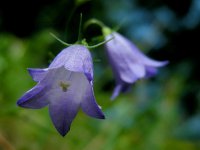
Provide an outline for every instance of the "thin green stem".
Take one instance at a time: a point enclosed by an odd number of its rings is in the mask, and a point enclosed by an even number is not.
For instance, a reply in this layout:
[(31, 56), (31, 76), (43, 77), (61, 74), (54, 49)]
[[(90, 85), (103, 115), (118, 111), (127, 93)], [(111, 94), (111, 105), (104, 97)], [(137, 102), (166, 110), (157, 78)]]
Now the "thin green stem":
[(61, 43), (66, 46), (72, 46), (74, 44), (69, 44), (65, 42), (60, 39), (55, 35), (52, 33), (49, 34)]
[(102, 28), (106, 27), (106, 25), (102, 22), (94, 18), (89, 20), (85, 23), (84, 28), (85, 29), (92, 24), (94, 24), (98, 25)]
[(89, 49), (92, 49), (100, 46), (112, 40), (113, 39), (115, 38), (113, 37), (109, 39), (104, 41), (92, 46), (85, 46)]
[(79, 29), (78, 38), (78, 42), (80, 42), (82, 37), (81, 29), (82, 27), (82, 14), (81, 12), (80, 17)]

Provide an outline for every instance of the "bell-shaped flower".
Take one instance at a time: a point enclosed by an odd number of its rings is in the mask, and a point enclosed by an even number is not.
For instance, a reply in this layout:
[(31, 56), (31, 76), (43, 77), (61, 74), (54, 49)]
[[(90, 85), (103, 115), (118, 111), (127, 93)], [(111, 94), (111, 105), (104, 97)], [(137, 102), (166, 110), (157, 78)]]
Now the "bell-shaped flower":
[(157, 73), (157, 67), (161, 67), (167, 64), (169, 62), (167, 61), (158, 61), (151, 59), (146, 56), (130, 41), (118, 33), (116, 32), (112, 32), (114, 33), (109, 34), (104, 38), (109, 39), (114, 36), (114, 39), (110, 41), (105, 44), (106, 50), (110, 64), (116, 80), (116, 86), (114, 90), (113, 94), (111, 98), (112, 99), (116, 98), (119, 94), (121, 92), (123, 92), (130, 88), (131, 83), (132, 84), (139, 79), (147, 77), (151, 77)]
[(95, 100), (93, 89), (93, 65), (91, 55), (87, 48), (82, 45), (73, 45), (61, 51), (48, 67), (49, 68), (43, 69), (27, 69), (35, 82), (36, 80), (37, 85), (27, 92), (18, 100), (17, 104), (22, 107), (37, 109), (47, 106), (49, 107), (50, 116), (55, 127), (59, 133), (63, 136), (70, 130), (70, 126), (77, 113), (79, 108), (81, 107), (83, 111), (88, 115), (95, 118), (104, 119), (104, 115)]

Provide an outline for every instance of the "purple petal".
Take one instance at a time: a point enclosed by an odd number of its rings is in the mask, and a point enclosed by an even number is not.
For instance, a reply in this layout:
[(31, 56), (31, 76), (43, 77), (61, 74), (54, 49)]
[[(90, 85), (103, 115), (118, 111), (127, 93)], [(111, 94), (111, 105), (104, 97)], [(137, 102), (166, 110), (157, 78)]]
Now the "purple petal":
[(146, 76), (146, 74), (150, 74), (149, 70), (145, 70), (146, 68), (151, 67), (160, 67), (165, 65), (169, 62), (167, 61), (157, 61), (149, 58), (141, 52), (138, 49), (132, 42), (125, 38), (121, 35), (115, 32), (114, 31), (113, 35), (109, 35), (105, 38), (108, 39), (112, 36), (116, 37), (115, 38), (106, 44), (108, 56), (113, 70), (114, 70), (116, 75), (115, 76), (119, 77), (121, 80), (127, 83), (134, 83), (137, 79), (142, 78)]
[(58, 97), (53, 97), (56, 99), (50, 103), (49, 108), (49, 112), (53, 123), (58, 132), (63, 136), (65, 136), (68, 131), (70, 130), (70, 126), (78, 111), (79, 105), (74, 102), (73, 95), (72, 97), (69, 93), (67, 94), (62, 94), (62, 96)]
[(141, 78), (148, 77), (155, 75), (157, 72), (157, 68), (155, 67), (160, 67), (165, 65), (169, 62), (167, 61), (157, 61), (150, 58), (145, 55), (141, 52), (139, 50), (133, 43), (121, 35), (115, 32), (106, 37), (106, 41), (107, 40), (114, 36), (114, 39), (106, 43), (106, 50), (115, 78), (117, 85), (114, 90), (113, 94), (111, 98), (112, 99), (116, 98), (119, 94), (121, 92), (123, 92), (127, 90), (130, 86), (130, 84), (132, 84), (137, 80)]
[(168, 61), (157, 61), (150, 58), (144, 55), (140, 57), (142, 59), (140, 60), (144, 65), (148, 66), (157, 67), (161, 67), (166, 65), (170, 62)]
[(58, 68), (62, 66), (64, 66), (67, 70), (77, 72), (85, 73), (89, 80), (93, 79), (93, 68), (92, 59), (91, 55), (89, 51), (85, 46), (81, 45), (73, 45), (61, 51), (52, 62), (49, 67), (50, 68)]
[(123, 83), (122, 86), (121, 92), (126, 92), (130, 91), (131, 86), (132, 84)]
[(162, 67), (168, 64), (170, 62), (168, 61), (158, 61), (151, 59), (147, 57), (145, 58), (144, 56), (143, 61), (143, 63), (147, 66), (158, 67)]
[(86, 76), (88, 80), (88, 81), (92, 81), (93, 79), (93, 65), (91, 55), (90, 57), (86, 57), (83, 61), (83, 69), (84, 73)]
[(146, 76), (144, 77), (148, 77), (146, 78), (151, 77), (157, 74), (158, 70), (157, 68), (153, 67), (146, 67)]
[(105, 117), (103, 113), (100, 108), (101, 107), (97, 105), (99, 104), (97, 104), (95, 99), (93, 90), (90, 84), (88, 83), (87, 89), (85, 94), (81, 103), (81, 107), (83, 111), (84, 112), (88, 115), (92, 117), (98, 118), (101, 119), (105, 119)]
[[(86, 77), (83, 73), (72, 72), (67, 70), (63, 67), (60, 68), (51, 70), (53, 75), (49, 74), (50, 77), (51, 75), (53, 85), (51, 85), (51, 90), (50, 88), (48, 99), (50, 104), (49, 106), (49, 110), (51, 118), (54, 124), (54, 125), (60, 134), (64, 136), (69, 130), (70, 126), (78, 111), (78, 109), (80, 105), (83, 100), (87, 90), (89, 83), (89, 82)], [(43, 83), (46, 80), (42, 80)]]
[(48, 69), (38, 69), (28, 68), (29, 73), (32, 77), (33, 80), (37, 82), (41, 81), (46, 75), (48, 71)]
[[(125, 43), (121, 42), (116, 38), (106, 43), (108, 57), (109, 57), (113, 70), (117, 70), (117, 72), (119, 75), (119, 76), (124, 82), (131, 83), (135, 82), (138, 78), (140, 78), (144, 77), (145, 73), (145, 70), (144, 65), (137, 63), (137, 58), (134, 57), (134, 54), (130, 48), (131, 47), (126, 47)], [(109, 39), (111, 35), (106, 37)]]
[(122, 88), (122, 84), (121, 86), (120, 84), (116, 86), (111, 97), (111, 100), (114, 100), (120, 93)]
[(19, 106), (28, 108), (37, 109), (44, 107), (48, 104), (45, 94), (45, 87), (40, 85), (36, 85), (36, 86), (24, 94), (17, 102), (17, 103)]
[(138, 78), (141, 78), (145, 76), (145, 67), (143, 65), (135, 63), (132, 63), (130, 66), (131, 69)]
[(111, 95), (111, 100), (114, 100), (120, 93), (121, 92), (128, 92), (126, 91), (130, 90), (131, 84), (129, 84), (122, 82), (124, 83), (118, 83), (113, 92), (112, 97)]
[(166, 66), (164, 65), (168, 64), (168, 61), (157, 61), (152, 59), (148, 57), (144, 54), (130, 41), (129, 40), (118, 33), (115, 32), (114, 35), (116, 38), (116, 40), (121, 41), (124, 45), (125, 47), (126, 45), (126, 49), (132, 49), (132, 53), (134, 54), (135, 59), (137, 59), (137, 62), (148, 66), (159, 67)]

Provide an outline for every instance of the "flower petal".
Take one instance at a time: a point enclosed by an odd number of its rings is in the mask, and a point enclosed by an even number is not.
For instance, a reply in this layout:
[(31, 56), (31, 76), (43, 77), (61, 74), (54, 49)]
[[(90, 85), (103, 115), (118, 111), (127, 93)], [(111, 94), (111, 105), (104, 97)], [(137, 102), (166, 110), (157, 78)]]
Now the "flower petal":
[[(52, 79), (51, 84), (52, 82), (51, 88), (48, 95), (49, 95), (48, 99), (50, 104), (49, 109), (50, 115), (55, 127), (62, 136), (63, 136), (69, 131), (70, 127), (70, 126), (78, 111), (78, 109), (85, 94), (87, 89), (87, 84), (89, 84), (89, 82), (84, 74), (82, 73), (73, 72), (65, 69), (64, 67), (60, 67), (62, 68), (54, 69), (50, 69), (51, 74), (50, 74), (46, 76)], [(43, 83), (46, 80), (42, 80)]]
[(165, 65), (169, 62), (167, 61), (157, 61), (150, 58), (145, 55), (130, 41), (118, 33), (117, 32), (113, 32), (112, 34), (106, 36), (106, 40), (107, 40), (114, 36), (114, 39), (110, 41), (105, 44), (106, 48), (106, 50), (115, 78), (117, 85), (115, 88), (112, 96), (111, 99), (115, 99), (119, 94), (120, 92), (124, 92), (128, 90), (130, 86), (130, 84), (132, 84), (137, 80), (141, 78), (147, 77), (151, 77), (157, 73), (157, 67), (160, 67)]
[(117, 73), (121, 80), (127, 83), (134, 83), (137, 79), (145, 77), (145, 74), (149, 74), (151, 72), (147, 70), (145, 72), (145, 69), (149, 67), (160, 67), (165, 65), (169, 62), (167, 61), (157, 61), (150, 58), (145, 55), (141, 52), (139, 50), (133, 43), (121, 35), (114, 31), (113, 35), (109, 35), (105, 38), (108, 39), (112, 37), (110, 36), (114, 36), (115, 38), (107, 43), (106, 44), (108, 56), (113, 70), (114, 70), (115, 74)]
[(29, 73), (32, 77), (33, 80), (37, 82), (41, 81), (46, 75), (48, 71), (48, 67), (47, 69), (38, 69), (28, 68)]
[(45, 87), (40, 85), (37, 85), (23, 95), (17, 102), (17, 106), (18, 104), (19, 106), (28, 108), (37, 109), (44, 107), (48, 104), (45, 94)]
[(153, 67), (146, 67), (146, 73), (145, 77), (148, 77), (146, 78), (151, 77), (157, 74), (158, 70), (157, 68)]
[(143, 61), (146, 66), (160, 67), (162, 67), (168, 64), (170, 62), (168, 61), (158, 61), (151, 59), (147, 57), (145, 58), (144, 56)]
[(138, 78), (143, 78), (145, 75), (145, 67), (143, 65), (135, 63), (131, 63), (133, 64), (130, 64), (130, 67), (131, 69), (137, 77)]
[(85, 95), (83, 95), (83, 100), (81, 102), (81, 107), (83, 111), (84, 112), (88, 115), (92, 117), (98, 118), (101, 119), (105, 119), (105, 117), (103, 113), (100, 108), (96, 102), (94, 95), (93, 89), (92, 88), (90, 84), (88, 82), (88, 86), (87, 86)]
[(124, 47), (126, 44), (126, 49), (132, 49), (132, 51), (134, 55), (134, 56), (137, 60), (137, 62), (148, 66), (159, 67), (161, 67), (166, 65), (170, 62), (166, 61), (160, 61), (154, 60), (148, 57), (143, 53), (130, 41), (118, 33), (115, 32), (114, 35), (117, 39), (117, 40), (122, 42), (123, 44), (124, 42)]
[(118, 84), (115, 88), (111, 97), (111, 100), (113, 100), (120, 94), (122, 87), (122, 85)]
[(93, 68), (92, 59), (91, 55), (89, 51), (85, 46), (81, 45), (73, 45), (61, 51), (52, 62), (49, 67), (50, 68), (58, 68), (62, 66), (64, 66), (67, 70), (75, 72), (78, 72), (85, 73), (89, 81), (93, 80)]
[(86, 57), (83, 61), (83, 69), (84, 73), (88, 80), (89, 81), (91, 81), (92, 83), (93, 79), (93, 68), (92, 57), (90, 56), (88, 57)]
[(66, 134), (70, 129), (71, 124), (76, 115), (78, 111), (79, 105), (74, 102), (73, 96), (67, 92), (65, 92), (69, 94), (62, 94), (62, 96), (58, 97), (54, 97), (55, 99), (53, 102), (52, 100), (49, 106), (49, 112), (53, 123), (58, 132), (63, 136), (67, 135)]
[(112, 97), (111, 95), (111, 100), (114, 100), (120, 93), (121, 92), (126, 92), (130, 90), (131, 84), (126, 83), (122, 82), (123, 83), (118, 83), (113, 92)]
[[(125, 41), (119, 41), (117, 36), (115, 38), (107, 43), (106, 42), (107, 52), (108, 56), (113, 70), (118, 70), (114, 72), (116, 72), (120, 75), (117, 75), (120, 77), (122, 81), (129, 83), (133, 83), (139, 78), (144, 77), (145, 73), (145, 69), (143, 65), (138, 63), (137, 60), (138, 59), (134, 57), (134, 54), (130, 48), (125, 45), (127, 43), (122, 43)], [(109, 39), (111, 35), (109, 36), (107, 36), (106, 39)]]

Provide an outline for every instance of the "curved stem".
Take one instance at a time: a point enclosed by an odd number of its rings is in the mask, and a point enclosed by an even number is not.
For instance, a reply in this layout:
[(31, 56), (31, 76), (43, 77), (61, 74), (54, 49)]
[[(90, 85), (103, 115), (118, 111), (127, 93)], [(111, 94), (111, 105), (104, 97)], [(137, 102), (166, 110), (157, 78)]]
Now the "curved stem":
[(102, 28), (106, 27), (106, 25), (102, 22), (94, 18), (89, 20), (85, 23), (84, 28), (85, 30), (89, 25), (94, 24), (98, 25)]
[[(101, 27), (102, 29), (103, 35), (105, 36), (111, 33), (112, 33), (111, 29), (107, 27), (104, 23), (94, 18), (89, 20), (84, 24), (84, 29), (85, 29), (89, 26), (93, 24), (95, 24)], [(102, 45), (108, 42), (114, 38), (115, 37), (113, 37), (109, 39), (105, 41), (104, 41), (92, 46), (86, 46), (87, 48), (92, 49)]]
[(109, 39), (104, 41), (92, 46), (85, 46), (89, 49), (92, 49), (100, 46), (112, 40), (113, 39), (115, 38), (113, 37)]
[(69, 44), (65, 42), (60, 39), (55, 35), (52, 33), (49, 34), (61, 43), (66, 46), (70, 46), (74, 44)]

